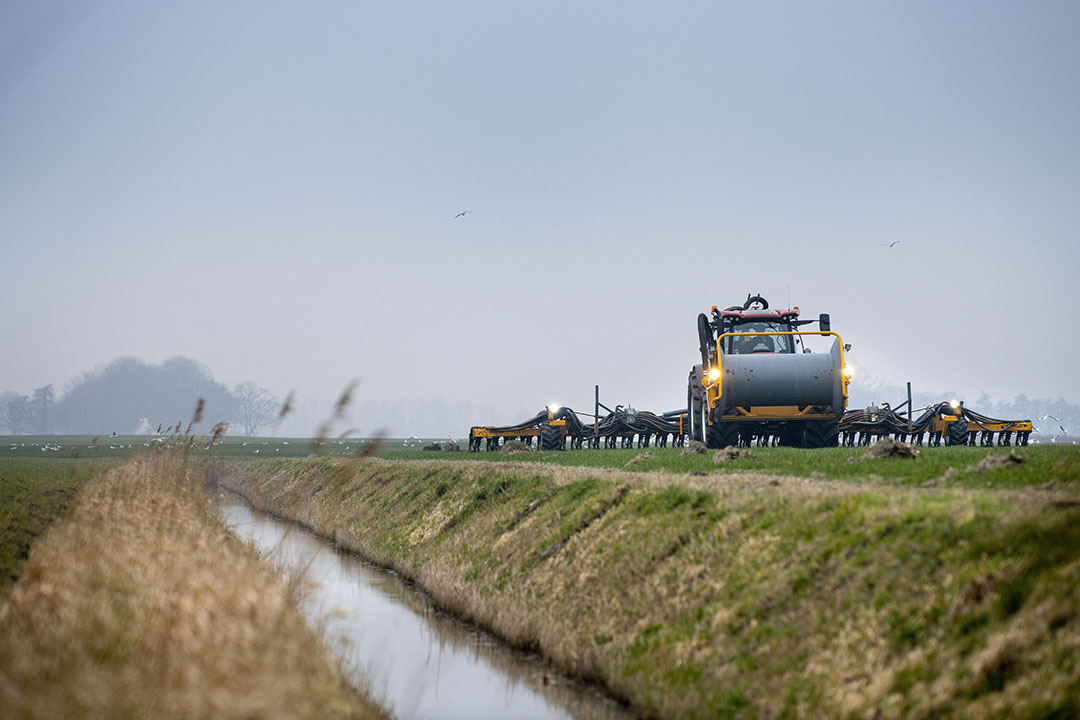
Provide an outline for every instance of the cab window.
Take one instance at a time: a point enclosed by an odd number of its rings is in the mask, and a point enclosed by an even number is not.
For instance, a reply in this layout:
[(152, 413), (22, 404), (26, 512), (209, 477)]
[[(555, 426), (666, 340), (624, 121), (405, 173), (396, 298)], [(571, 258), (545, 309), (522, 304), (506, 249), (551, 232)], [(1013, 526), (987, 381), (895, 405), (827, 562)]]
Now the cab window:
[[(793, 353), (792, 336), (784, 335), (750, 335), (725, 338), (725, 352), (733, 354), (775, 353)], [(732, 331), (739, 333), (754, 333), (783, 332), (790, 331), (790, 327), (786, 324), (780, 323), (758, 322), (752, 322), (736, 325)]]

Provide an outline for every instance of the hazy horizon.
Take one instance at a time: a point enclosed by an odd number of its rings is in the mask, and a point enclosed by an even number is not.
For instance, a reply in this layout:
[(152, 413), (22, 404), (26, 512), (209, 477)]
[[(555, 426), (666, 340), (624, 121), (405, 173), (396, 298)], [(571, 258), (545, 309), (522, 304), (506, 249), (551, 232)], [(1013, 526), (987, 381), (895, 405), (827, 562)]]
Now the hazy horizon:
[(555, 400), (584, 410), (599, 383), (603, 401), (661, 412), (685, 405), (686, 374), (697, 354), (695, 315), (761, 292), (776, 306), (799, 305), (807, 318), (829, 312), (859, 371), (855, 380), (1006, 399), (1021, 395), (1080, 401), (1076, 335), (1060, 329), (1080, 297), (1080, 100), (1077, 4), (984, 2), (877, 4), (550, 3), (264, 4), (254, 2), (159, 4), (101, 0), (0, 6), (0, 301), (7, 311), (0, 391), (63, 384), (122, 355), (157, 363), (177, 355), (196, 358), (227, 386), (246, 381), (322, 403), (359, 378), (358, 402), (422, 401), (433, 396), (490, 409), (493, 423)]

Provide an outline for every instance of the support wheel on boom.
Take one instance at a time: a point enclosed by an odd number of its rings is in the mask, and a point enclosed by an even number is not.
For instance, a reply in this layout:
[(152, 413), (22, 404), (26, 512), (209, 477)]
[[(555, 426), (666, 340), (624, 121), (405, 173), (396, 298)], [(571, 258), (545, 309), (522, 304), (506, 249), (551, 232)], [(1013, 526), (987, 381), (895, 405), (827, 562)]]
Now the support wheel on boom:
[(541, 451), (547, 451), (562, 450), (563, 448), (559, 428), (547, 424), (543, 424), (540, 429), (539, 443)]
[(732, 422), (723, 423), (714, 417), (714, 422), (705, 426), (705, 443), (708, 449), (721, 449), (730, 446), (738, 446), (739, 442), (739, 427), (738, 423)]
[(968, 430), (968, 420), (962, 413), (957, 420), (948, 424), (948, 433), (946, 439), (946, 444), (951, 446), (958, 445), (966, 445), (968, 442), (969, 431)]
[(838, 447), (839, 425), (837, 419), (821, 419), (819, 420), (807, 420), (804, 427), (804, 447), (809, 448)]

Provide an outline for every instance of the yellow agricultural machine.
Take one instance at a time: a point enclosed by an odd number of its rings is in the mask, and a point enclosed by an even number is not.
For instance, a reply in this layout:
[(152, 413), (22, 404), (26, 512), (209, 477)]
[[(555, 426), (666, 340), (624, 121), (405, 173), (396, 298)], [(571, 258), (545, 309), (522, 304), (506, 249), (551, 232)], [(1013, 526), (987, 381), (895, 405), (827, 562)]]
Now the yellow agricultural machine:
[[(871, 438), (889, 435), (920, 444), (945, 445), (1026, 445), (1033, 427), (1030, 420), (995, 420), (963, 407), (962, 403), (939, 403), (924, 409), (916, 419), (912, 417), (909, 383), (908, 401), (894, 410), (887, 406), (847, 411), (848, 387), (854, 373), (844, 358), (850, 348), (831, 327), (828, 313), (809, 320), (799, 319), (799, 308), (770, 309), (767, 299), (753, 294), (741, 305), (698, 315), (697, 326), (701, 363), (690, 368), (686, 408), (659, 415), (619, 405), (613, 410), (600, 404), (597, 386), (594, 414), (578, 413), (566, 407), (550, 406), (520, 424), (505, 426), (476, 426), (470, 430), (469, 451), (494, 450), (513, 438), (543, 450), (590, 447), (679, 446), (692, 439), (714, 449), (734, 445), (778, 445), (807, 448), (836, 447), (843, 436), (844, 445), (869, 444)], [(895, 411), (908, 405), (906, 419)], [(590, 424), (579, 419), (579, 414), (594, 419)]]
[[(719, 311), (714, 305), (710, 315), (699, 314), (697, 325), (702, 363), (692, 366), (688, 380), (687, 401), (690, 435), (712, 449), (777, 439), (779, 445), (815, 448), (838, 445), (839, 421), (845, 413), (852, 370), (844, 364), (844, 351), (851, 348), (831, 329), (829, 315), (821, 314), (817, 320), (799, 320), (799, 307), (781, 310), (770, 309), (768, 301), (759, 295), (748, 296), (744, 304)], [(804, 339), (809, 336), (823, 336), (833, 338), (828, 352), (812, 353)], [(816, 322), (819, 330), (802, 329)]]

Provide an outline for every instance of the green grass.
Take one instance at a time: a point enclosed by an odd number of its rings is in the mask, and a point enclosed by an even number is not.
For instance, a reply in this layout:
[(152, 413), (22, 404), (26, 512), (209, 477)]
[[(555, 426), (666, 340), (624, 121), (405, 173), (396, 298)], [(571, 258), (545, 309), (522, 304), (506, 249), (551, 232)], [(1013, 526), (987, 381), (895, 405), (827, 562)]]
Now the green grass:
[(350, 463), (339, 459), (231, 463), (229, 482), (268, 509), (296, 520), (420, 582), (443, 606), (492, 628), (516, 644), (537, 648), (574, 674), (601, 680), (648, 715), (665, 717), (872, 716), (914, 717), (1051, 715), (1077, 706), (1080, 671), (1073, 651), (1080, 646), (1080, 450), (1042, 446), (1024, 449), (1026, 463), (985, 473), (967, 469), (989, 454), (1009, 449), (926, 448), (918, 458), (846, 462), (862, 450), (754, 449), (755, 457), (714, 465), (710, 456), (682, 456), (679, 450), (649, 450), (653, 457), (614, 474), (641, 450), (593, 450), (511, 456), (446, 454), (414, 453), (412, 459)]
[[(1025, 448), (924, 447), (917, 458), (887, 458), (853, 461), (865, 454), (865, 448), (835, 448), (809, 451), (791, 448), (752, 448), (753, 457), (715, 464), (712, 451), (699, 455), (684, 455), (682, 448), (614, 449), (592, 449), (514, 454), (494, 452), (428, 452), (420, 449), (425, 445), (446, 440), (387, 438), (378, 443), (377, 457), (414, 460), (450, 459), (473, 462), (506, 463), (525, 462), (559, 466), (623, 469), (637, 473), (649, 472), (726, 474), (752, 472), (773, 475), (916, 486), (932, 483), (944, 487), (1021, 487), (1053, 482), (1074, 483), (1080, 480), (1080, 446), (1032, 445)], [(176, 436), (165, 436), (160, 443), (146, 436), (0, 436), (0, 458), (121, 458), (174, 441)], [(373, 440), (360, 438), (329, 439), (320, 447), (310, 438), (252, 438), (224, 436), (209, 448), (197, 441), (191, 451), (191, 457), (242, 458), (300, 458), (315, 454), (336, 457), (355, 456), (368, 451)], [(1019, 466), (977, 473), (974, 466), (987, 456), (1008, 455), (1011, 451), (1023, 455), (1026, 461)]]
[[(47, 458), (58, 459), (101, 458), (124, 458), (156, 447), (176, 444), (187, 438), (175, 435), (149, 436), (127, 435), (120, 436), (102, 435), (21, 435), (17, 436), (0, 436), (0, 458)], [(236, 437), (225, 435), (208, 448), (209, 438), (197, 435), (190, 451), (191, 457), (306, 457), (312, 454), (334, 455), (357, 455), (375, 441), (363, 438), (329, 438), (320, 446), (311, 438)], [(430, 457), (433, 453), (420, 451), (422, 447), (446, 439), (386, 438), (378, 442), (378, 455), (395, 456), (399, 454)]]
[[(713, 462), (713, 451), (697, 455), (686, 455), (678, 448), (579, 450), (556, 452), (535, 452), (507, 455), (495, 452), (453, 453), (453, 458), (479, 462), (508, 463), (532, 462), (562, 466), (622, 469), (637, 473), (660, 471), (674, 473), (734, 474), (750, 472), (782, 476), (837, 480), (856, 483), (874, 482), (910, 486), (921, 486), (928, 483), (951, 487), (1021, 487), (1051, 482), (1074, 483), (1080, 480), (1080, 446), (1031, 445), (1025, 448), (1005, 447), (924, 447), (917, 458), (884, 458), (861, 460), (867, 448), (837, 448), (810, 450), (776, 447), (750, 449), (754, 456), (718, 464)], [(982, 472), (975, 471), (975, 465), (988, 456), (1007, 455), (1013, 451), (1025, 458), (1025, 462), (1017, 466)], [(436, 453), (403, 451), (387, 457), (406, 459), (431, 459)], [(629, 461), (646, 454), (652, 456), (628, 465)], [(952, 468), (954, 475), (943, 477)]]
[(12, 459), (0, 457), (0, 590), (8, 586), (19, 574), (34, 540), (71, 505), (77, 491), (90, 476), (104, 467), (102, 463), (58, 461), (41, 458), (20, 458)]

